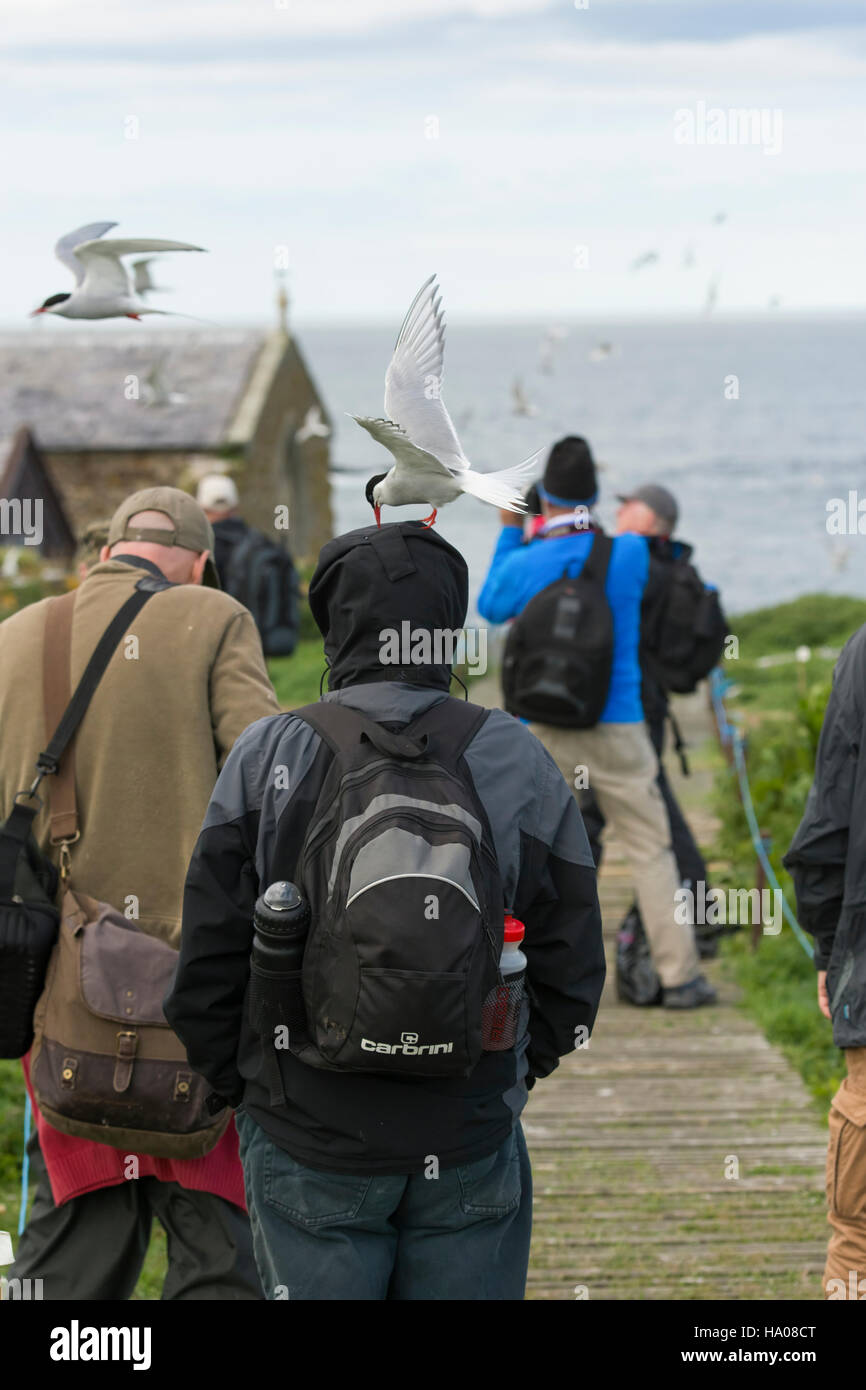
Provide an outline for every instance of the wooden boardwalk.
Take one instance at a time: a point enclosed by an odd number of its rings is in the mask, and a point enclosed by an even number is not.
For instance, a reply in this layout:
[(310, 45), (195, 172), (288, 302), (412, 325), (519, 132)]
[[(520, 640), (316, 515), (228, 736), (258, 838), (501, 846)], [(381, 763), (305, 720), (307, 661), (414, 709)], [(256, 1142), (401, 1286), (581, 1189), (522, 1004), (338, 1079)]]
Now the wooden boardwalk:
[[(678, 1015), (659, 1009), (636, 1009), (617, 1002), (614, 985), (615, 931), (631, 900), (631, 881), (615, 843), (608, 843), (599, 882), (609, 974), (590, 1046), (566, 1058), (552, 1076), (535, 1086), (523, 1118), (534, 1174), (534, 1232), (527, 1297), (535, 1299), (820, 1299), (827, 1234), (824, 1193), (826, 1132), (799, 1076), (753, 1022), (737, 1008), (737, 991), (718, 962), (705, 963), (707, 974), (719, 990), (719, 1005)], [(678, 713), (691, 749), (694, 774), (684, 785), (669, 759), (668, 768), (700, 842), (712, 845), (713, 821), (706, 807), (712, 730), (706, 704), (697, 696), (678, 703)], [(493, 704), (498, 694), (489, 685), (484, 693)]]

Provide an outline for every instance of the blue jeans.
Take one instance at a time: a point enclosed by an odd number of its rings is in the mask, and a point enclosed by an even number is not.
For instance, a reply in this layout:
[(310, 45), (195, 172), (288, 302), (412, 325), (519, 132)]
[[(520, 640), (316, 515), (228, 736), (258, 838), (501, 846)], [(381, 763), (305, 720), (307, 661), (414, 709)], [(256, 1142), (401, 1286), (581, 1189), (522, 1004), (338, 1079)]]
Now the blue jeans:
[(531, 1169), (520, 1123), (495, 1153), (460, 1167), (444, 1169), (434, 1178), (435, 1163), (427, 1162), (432, 1175), (354, 1175), (330, 1173), (305, 1167), (269, 1139), (260, 1126), (241, 1110), (236, 1116), (256, 1262), (267, 1299), (304, 1300), (523, 1300), (530, 1247), (532, 1206)]

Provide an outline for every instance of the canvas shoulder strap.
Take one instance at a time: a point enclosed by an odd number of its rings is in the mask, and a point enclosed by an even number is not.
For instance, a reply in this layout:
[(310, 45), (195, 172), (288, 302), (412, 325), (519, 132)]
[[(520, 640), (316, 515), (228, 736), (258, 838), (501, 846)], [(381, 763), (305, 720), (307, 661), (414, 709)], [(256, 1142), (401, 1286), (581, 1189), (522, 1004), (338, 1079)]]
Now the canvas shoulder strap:
[(146, 578), (138, 582), (134, 591), (117, 612), (103, 633), (70, 699), (70, 664), (72, 627), (77, 590), (49, 601), (43, 644), (43, 690), (47, 744), (37, 760), (39, 774), (54, 776), (48, 801), (51, 844), (64, 844), (78, 838), (78, 819), (75, 789), (74, 752), (70, 746), (95, 691), (123, 634), (148, 600), (163, 587)]

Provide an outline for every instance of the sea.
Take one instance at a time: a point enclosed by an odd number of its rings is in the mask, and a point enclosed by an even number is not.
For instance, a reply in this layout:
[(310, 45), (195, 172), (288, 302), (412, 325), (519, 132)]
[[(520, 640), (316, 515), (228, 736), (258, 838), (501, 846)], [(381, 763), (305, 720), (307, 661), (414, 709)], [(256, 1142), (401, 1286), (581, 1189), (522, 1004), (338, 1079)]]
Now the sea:
[[(482, 471), (507, 467), (568, 434), (582, 434), (591, 445), (599, 471), (599, 520), (614, 530), (618, 494), (647, 482), (661, 482), (675, 494), (680, 508), (679, 537), (692, 544), (702, 577), (719, 587), (727, 613), (737, 614), (813, 592), (866, 595), (866, 317), (792, 316), (769, 310), (763, 317), (449, 326), (442, 394), (472, 465)], [(395, 340), (393, 327), (319, 326), (298, 329), (298, 340), (334, 422), (332, 495), (336, 526), (341, 532), (368, 524), (373, 516), (364, 496), (365, 479), (390, 467), (390, 456), (348, 416), (383, 414), (383, 378)], [(466, 556), (470, 571), (471, 617), (499, 531), (498, 512), (468, 496), (440, 510), (437, 529)], [(428, 508), (418, 507), (383, 513), (383, 519), (423, 516)], [(517, 397), (528, 414), (515, 413)]]

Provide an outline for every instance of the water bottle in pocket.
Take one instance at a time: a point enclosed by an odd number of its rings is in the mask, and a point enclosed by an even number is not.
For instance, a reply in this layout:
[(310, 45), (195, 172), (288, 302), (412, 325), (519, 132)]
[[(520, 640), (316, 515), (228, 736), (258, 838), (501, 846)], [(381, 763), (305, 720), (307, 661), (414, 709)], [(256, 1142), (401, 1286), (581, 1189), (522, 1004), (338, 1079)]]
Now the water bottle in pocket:
[(506, 914), (504, 926), (504, 942), (499, 968), (502, 979), (489, 993), (483, 1006), (482, 1019), (483, 1049), (488, 1052), (506, 1050), (514, 1046), (517, 1039), (517, 1031), (524, 990), (527, 960), (520, 946), (524, 937), (524, 924), (510, 914)]

